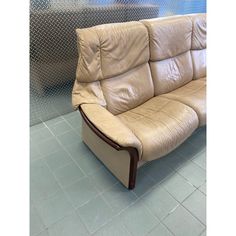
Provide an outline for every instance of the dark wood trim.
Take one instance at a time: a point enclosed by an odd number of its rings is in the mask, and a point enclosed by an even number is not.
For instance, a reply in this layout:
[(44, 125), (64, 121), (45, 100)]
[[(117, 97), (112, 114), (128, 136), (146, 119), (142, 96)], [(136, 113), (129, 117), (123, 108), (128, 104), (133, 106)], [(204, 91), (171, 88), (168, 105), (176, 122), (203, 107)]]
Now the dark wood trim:
[(132, 147), (125, 147), (121, 146), (109, 138), (105, 135), (91, 122), (83, 111), (81, 107), (82, 106), (79, 106), (79, 110), (82, 117), (85, 122), (94, 133), (109, 145), (116, 149), (117, 151), (124, 150), (128, 151), (130, 156), (130, 165), (129, 180), (129, 184), (128, 188), (130, 189), (134, 189), (136, 180), (137, 167), (139, 158), (138, 151), (136, 148)]
[(123, 149), (126, 150), (129, 152), (130, 156), (130, 164), (129, 181), (129, 187), (127, 188), (131, 189), (134, 189), (136, 181), (136, 176), (138, 163), (139, 157), (137, 149), (133, 147), (128, 147)]

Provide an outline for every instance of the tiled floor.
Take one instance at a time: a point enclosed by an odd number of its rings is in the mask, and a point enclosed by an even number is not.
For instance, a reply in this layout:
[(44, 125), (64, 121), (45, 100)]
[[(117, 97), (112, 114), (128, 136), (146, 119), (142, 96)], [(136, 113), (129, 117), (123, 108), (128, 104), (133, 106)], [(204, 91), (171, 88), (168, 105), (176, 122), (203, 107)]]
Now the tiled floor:
[(206, 131), (205, 127), (200, 129), (182, 145), (169, 155), (144, 166), (139, 170), (136, 188), (131, 192), (121, 185), (83, 143), (80, 135), (81, 131), (81, 120), (78, 111), (68, 114), (31, 127), (30, 139), (31, 173), (31, 236), (81, 236), (85, 235), (122, 236), (131, 235), (135, 236), (144, 235), (167, 236), (189, 236), (206, 235)]

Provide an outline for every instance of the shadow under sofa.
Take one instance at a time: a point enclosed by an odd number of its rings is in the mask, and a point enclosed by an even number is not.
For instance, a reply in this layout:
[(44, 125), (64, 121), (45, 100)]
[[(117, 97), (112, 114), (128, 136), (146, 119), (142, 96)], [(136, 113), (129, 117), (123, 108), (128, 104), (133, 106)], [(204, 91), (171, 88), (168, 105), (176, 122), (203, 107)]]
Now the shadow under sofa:
[(87, 145), (104, 164), (127, 188), (131, 189), (135, 187), (136, 174), (139, 167), (146, 163), (164, 156), (184, 142), (197, 128), (206, 125), (206, 14), (192, 14), (121, 23), (107, 24), (84, 29), (77, 29), (79, 57), (75, 81), (72, 94), (72, 102), (75, 109), (79, 109), (83, 119), (82, 128), (82, 134), (83, 140)]

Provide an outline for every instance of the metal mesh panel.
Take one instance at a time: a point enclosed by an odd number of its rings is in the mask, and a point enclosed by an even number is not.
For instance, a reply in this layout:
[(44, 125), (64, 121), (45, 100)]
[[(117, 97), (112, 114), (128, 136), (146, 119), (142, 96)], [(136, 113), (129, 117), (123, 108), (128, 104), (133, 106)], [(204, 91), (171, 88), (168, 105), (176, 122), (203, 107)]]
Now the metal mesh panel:
[(78, 56), (75, 31), (76, 28), (83, 28), (105, 23), (122, 22), (144, 19), (176, 14), (183, 14), (206, 11), (206, 0), (111, 0), (31, 0), (30, 9), (30, 117), (31, 125), (47, 120), (66, 113), (72, 111), (71, 100), (71, 93), (74, 80)]

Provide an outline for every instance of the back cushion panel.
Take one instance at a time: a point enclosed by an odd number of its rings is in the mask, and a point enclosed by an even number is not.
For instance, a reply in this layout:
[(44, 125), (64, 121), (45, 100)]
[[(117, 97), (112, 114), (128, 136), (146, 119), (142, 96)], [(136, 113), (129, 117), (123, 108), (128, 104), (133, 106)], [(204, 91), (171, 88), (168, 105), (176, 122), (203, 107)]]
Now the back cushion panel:
[(205, 49), (206, 47), (206, 14), (195, 14), (189, 17), (192, 19), (193, 27), (192, 40), (192, 44), (191, 49), (196, 50)]
[(206, 23), (206, 14), (193, 14), (188, 17), (192, 20), (193, 27), (191, 51), (193, 64), (193, 69), (194, 73), (193, 77), (194, 79), (198, 79), (206, 76), (206, 30), (207, 32)]
[(142, 23), (138, 22), (130, 22), (126, 24), (113, 24), (108, 28), (99, 27), (97, 30), (101, 46), (101, 63), (103, 75), (104, 78), (108, 78), (114, 76), (127, 72), (128, 70), (145, 63), (149, 61), (149, 44), (148, 31)]
[(204, 77), (206, 77), (206, 49), (201, 49), (203, 50), (192, 50), (191, 52), (193, 64), (194, 79), (198, 79)]
[(96, 31), (94, 28), (90, 28), (86, 29), (78, 29), (76, 30), (78, 41), (79, 58), (77, 66), (76, 75), (76, 79), (80, 82), (91, 82), (101, 80), (103, 76), (102, 75), (102, 71), (100, 61), (100, 59), (99, 40), (97, 36)]
[(192, 80), (193, 72), (191, 54), (190, 56), (190, 51), (188, 51), (175, 57), (160, 61), (154, 62), (150, 62), (150, 65), (153, 78), (155, 95), (159, 95), (165, 93), (167, 93), (187, 83)]
[(176, 56), (189, 50), (190, 50), (191, 46), (192, 22), (188, 17), (184, 17), (180, 16), (181, 17), (166, 18), (162, 19), (150, 20), (146, 20), (140, 21), (145, 24), (148, 29), (150, 38), (150, 60), (153, 61), (161, 60)]
[(148, 62), (149, 58), (149, 41), (148, 32), (145, 26), (140, 22), (129, 22), (125, 23), (119, 23), (99, 25), (94, 27), (76, 30), (78, 38), (79, 53), (79, 57), (76, 76), (79, 82), (90, 82), (105, 79), (122, 74), (144, 63)]
[(108, 79), (102, 80), (101, 83), (102, 90), (107, 103), (107, 109), (111, 112), (116, 115), (136, 107), (154, 96), (154, 89), (149, 66), (148, 63), (146, 63), (140, 66), (139, 66), (128, 72), (118, 76)]

